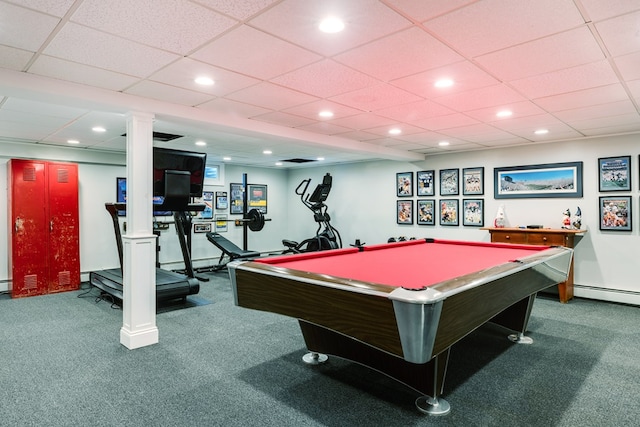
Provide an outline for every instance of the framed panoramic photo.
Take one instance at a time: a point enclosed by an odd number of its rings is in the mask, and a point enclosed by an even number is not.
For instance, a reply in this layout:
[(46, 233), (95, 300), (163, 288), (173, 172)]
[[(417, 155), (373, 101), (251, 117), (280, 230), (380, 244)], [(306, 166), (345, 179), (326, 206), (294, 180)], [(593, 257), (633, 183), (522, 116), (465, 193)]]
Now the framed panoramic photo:
[(459, 201), (456, 199), (442, 199), (439, 201), (440, 209), (440, 225), (445, 226), (459, 226), (459, 214), (458, 216)]
[(444, 169), (440, 171), (440, 196), (459, 195), (459, 169)]
[(425, 171), (420, 171), (416, 172), (417, 192), (417, 196), (434, 196), (435, 194), (434, 186), (435, 186), (435, 170), (427, 170)]
[(462, 203), (463, 217), (463, 226), (473, 226), (480, 227), (484, 226), (484, 199), (463, 199)]
[(413, 200), (397, 200), (397, 207), (396, 211), (397, 215), (397, 224), (413, 224)]
[(396, 174), (396, 179), (397, 197), (409, 197), (413, 196), (413, 172), (403, 172)]
[(617, 157), (598, 158), (599, 184), (599, 192), (620, 191), (631, 191), (631, 173), (630, 168), (631, 156), (621, 156)]
[(631, 214), (631, 196), (621, 196), (617, 197), (609, 196), (601, 196), (599, 199), (600, 225), (600, 230), (619, 231), (632, 231)]
[(463, 195), (484, 195), (484, 167), (476, 167), (474, 168), (464, 168), (462, 174), (462, 179)]
[(495, 199), (516, 198), (579, 198), (583, 197), (582, 180), (582, 170), (583, 162), (573, 162), (569, 163), (558, 163), (498, 168), (494, 168), (494, 195)]
[(434, 199), (425, 199), (421, 200), (417, 200), (417, 225), (435, 225), (435, 212), (436, 212)]

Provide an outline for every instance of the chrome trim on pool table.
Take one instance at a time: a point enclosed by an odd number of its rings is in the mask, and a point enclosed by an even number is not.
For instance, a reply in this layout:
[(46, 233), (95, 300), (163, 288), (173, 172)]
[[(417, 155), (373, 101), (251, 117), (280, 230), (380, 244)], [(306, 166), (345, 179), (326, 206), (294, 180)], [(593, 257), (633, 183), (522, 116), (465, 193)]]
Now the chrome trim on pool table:
[[(392, 298), (398, 331), (403, 352), (403, 356), (406, 361), (414, 363), (424, 363), (430, 359), (433, 352), (434, 345), (443, 303), (442, 300), (436, 302), (432, 304), (414, 304)], [(402, 290), (406, 292), (415, 292), (406, 290)], [(420, 319), (419, 323), (415, 319)]]

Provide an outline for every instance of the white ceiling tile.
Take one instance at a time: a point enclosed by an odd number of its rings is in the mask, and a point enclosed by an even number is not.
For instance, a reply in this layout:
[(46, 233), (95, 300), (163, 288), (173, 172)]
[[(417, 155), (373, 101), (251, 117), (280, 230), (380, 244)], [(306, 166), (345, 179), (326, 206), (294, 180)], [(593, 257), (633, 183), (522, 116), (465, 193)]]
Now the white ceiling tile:
[[(330, 121), (334, 122), (340, 118), (351, 116), (358, 114), (361, 111), (341, 104), (335, 103), (325, 99), (315, 101), (308, 104), (300, 105), (284, 110), (285, 112), (308, 118), (313, 120)], [(318, 115), (322, 111), (330, 111), (333, 115), (329, 118), (323, 118)]]
[(603, 118), (571, 121), (567, 123), (586, 135), (591, 135), (628, 132), (634, 131), (637, 127), (637, 123), (640, 122), (640, 115), (636, 112), (617, 116), (611, 116)]
[(571, 67), (587, 63), (605, 59), (604, 55), (597, 42), (587, 27), (581, 27), (576, 29), (511, 47), (476, 58), (477, 62), (493, 75), (504, 81), (508, 81)]
[(424, 23), (427, 29), (438, 34), (441, 39), (466, 56), (473, 57), (552, 34), (564, 31), (582, 25), (584, 21), (572, 0), (547, 0), (525, 1), (499, 0), (487, 0), (476, 2), (470, 5)]
[(288, 127), (298, 127), (315, 123), (315, 121), (302, 117), (294, 115), (281, 112), (272, 112), (274, 113), (269, 113), (252, 117), (254, 120), (277, 124)]
[(15, 98), (10, 98), (2, 105), (2, 109), (46, 116), (60, 117), (69, 121), (87, 114), (90, 111), (83, 108), (79, 108), (56, 105), (51, 103), (34, 101)]
[(31, 52), (24, 50), (0, 45), (0, 68), (4, 68), (18, 71), (22, 71), (26, 66), (33, 56), (33, 52)]
[(366, 141), (373, 140), (378, 138), (378, 135), (375, 135), (367, 132), (361, 131), (357, 130), (359, 131), (353, 131), (342, 133), (336, 135), (344, 138), (351, 139), (357, 141)]
[(395, 8), (419, 21), (424, 21), (456, 9), (465, 5), (472, 3), (477, 0), (449, 0), (445, 1), (439, 0), (386, 0), (386, 3)]
[[(60, 21), (60, 19), (20, 7), (4, 2), (0, 2), (0, 40), (2, 45), (18, 48), (34, 52), (36, 52), (47, 39), (49, 35)], [(24, 30), (28, 27), (28, 31)]]
[(72, 16), (71, 20), (78, 23), (146, 45), (183, 55), (187, 54), (213, 37), (217, 36), (233, 26), (237, 21), (196, 4), (189, 2), (177, 2), (173, 0), (138, 0), (134, 2), (127, 0), (84, 0)]
[(628, 95), (621, 84), (613, 84), (593, 88), (535, 99), (534, 102), (541, 107), (550, 112), (555, 112), (570, 109), (579, 108), (585, 106), (608, 103), (628, 99)]
[(600, 61), (579, 66), (513, 81), (509, 83), (518, 90), (530, 98), (538, 98), (566, 93), (612, 84), (618, 82), (618, 79), (607, 61)]
[(464, 114), (457, 113), (442, 116), (430, 117), (413, 121), (415, 125), (428, 130), (439, 130), (470, 125), (479, 123), (478, 121)]
[(462, 112), (481, 109), (482, 108), (493, 107), (511, 104), (524, 101), (524, 97), (512, 89), (503, 84), (498, 84), (468, 91), (460, 93), (456, 93), (435, 98), (434, 101), (457, 111)]
[(360, 89), (376, 84), (376, 80), (362, 73), (349, 68), (331, 60), (325, 60), (304, 67), (271, 80), (275, 83), (295, 89), (319, 97), (326, 98)]
[(535, 115), (523, 117), (512, 118), (505, 120), (493, 122), (492, 125), (496, 128), (511, 132), (515, 132), (524, 129), (526, 134), (533, 133), (536, 129), (544, 128), (548, 129), (555, 128), (566, 128), (566, 125), (553, 115), (549, 114), (538, 114), (540, 115)]
[(67, 81), (80, 83), (85, 85), (118, 91), (121, 91), (130, 86), (139, 80), (138, 78), (128, 75), (106, 70), (45, 55), (39, 55), (33, 64), (29, 67), (28, 72), (35, 74), (54, 78)]
[(364, 111), (373, 111), (396, 105), (420, 100), (421, 98), (413, 94), (385, 83), (378, 84), (330, 98), (333, 101), (346, 104)]
[(397, 120), (390, 118), (388, 118), (371, 113), (362, 113), (342, 118), (333, 119), (332, 123), (351, 129), (361, 130), (377, 126), (394, 124)]
[(640, 79), (640, 52), (634, 53), (614, 58), (614, 61), (623, 79), (628, 81), (633, 80)]
[[(211, 94), (217, 96), (223, 96), (258, 83), (260, 80), (225, 70), (202, 62), (187, 58), (183, 58), (171, 64), (150, 76), (150, 80), (199, 92)], [(212, 86), (205, 86), (199, 85), (193, 80), (201, 76), (211, 77), (215, 82)]]
[(429, 100), (422, 100), (420, 101), (398, 105), (388, 108), (380, 109), (376, 111), (377, 115), (390, 118), (400, 122), (414, 123), (419, 122), (427, 118), (442, 116), (456, 113), (453, 110)]
[[(391, 81), (391, 84), (430, 99), (441, 96), (448, 95), (498, 84), (499, 82), (496, 78), (491, 76), (476, 65), (469, 61), (464, 61), (422, 72), (411, 76)], [(442, 88), (435, 87), (436, 82), (445, 79), (450, 79), (454, 82), (453, 86)]]
[[(478, 120), (483, 122), (490, 123), (500, 121), (506, 121), (515, 118), (541, 114), (544, 113), (543, 109), (529, 101), (524, 101), (508, 104), (504, 104), (497, 107), (484, 108), (476, 110), (466, 111), (465, 114)], [(511, 111), (512, 115), (508, 117), (498, 117), (496, 113), (506, 110)]]
[(125, 90), (125, 93), (141, 96), (148, 98), (180, 104), (190, 106), (194, 106), (211, 100), (212, 96), (205, 94), (176, 87), (150, 81), (142, 81)]
[(635, 99), (637, 104), (640, 104), (640, 78), (639, 80), (635, 80), (628, 83), (628, 86), (630, 91)]
[(27, 8), (37, 10), (42, 12), (59, 17), (63, 17), (73, 5), (76, 0), (19, 0), (20, 5)]
[(319, 60), (322, 57), (297, 46), (247, 26), (242, 26), (224, 35), (193, 53), (191, 57), (216, 66), (262, 79), (269, 79)]
[(596, 24), (596, 28), (610, 54), (615, 57), (629, 53), (640, 51), (640, 11), (610, 19)]
[(271, 110), (257, 106), (222, 98), (218, 98), (199, 105), (198, 108), (205, 110), (223, 113), (235, 117), (248, 118), (267, 113)]
[(586, 10), (590, 19), (594, 21), (598, 21), (622, 14), (637, 10), (640, 10), (640, 3), (635, 0), (581, 0), (580, 2)]
[[(369, 74), (384, 81), (388, 81), (456, 62), (463, 59), (460, 55), (418, 27), (412, 27), (406, 30), (396, 33), (336, 56), (335, 60), (358, 70)], [(385, 67), (380, 67), (379, 63), (386, 63)]]
[(349, 130), (349, 129), (334, 124), (329, 122), (316, 122), (316, 123), (300, 126), (299, 125), (298, 129), (317, 133), (328, 135), (332, 135), (343, 134)]
[[(407, 27), (412, 23), (377, 0), (323, 1), (311, 1), (285, 0), (250, 21), (251, 25), (323, 55), (330, 55), (342, 52)], [(319, 31), (318, 26), (321, 20), (328, 16), (335, 16), (340, 18), (347, 24), (342, 32), (335, 34), (326, 34)]]
[(279, 111), (285, 109), (290, 108), (297, 105), (309, 103), (317, 100), (317, 98), (289, 89), (269, 83), (266, 82), (238, 91), (226, 97), (229, 99)]
[(561, 111), (554, 113), (560, 120), (567, 122), (573, 122), (583, 120), (595, 119), (616, 116), (620, 116), (631, 113), (637, 112), (635, 107), (630, 100), (625, 100), (617, 102), (584, 107)]
[(177, 55), (129, 41), (75, 24), (69, 23), (63, 27), (57, 35), (44, 50), (45, 54), (96, 67), (140, 77), (147, 76), (159, 68), (179, 58)]
[(235, 0), (231, 1), (227, 0), (195, 0), (196, 2), (216, 10), (240, 20), (244, 20), (254, 15), (260, 11), (266, 8), (278, 0)]

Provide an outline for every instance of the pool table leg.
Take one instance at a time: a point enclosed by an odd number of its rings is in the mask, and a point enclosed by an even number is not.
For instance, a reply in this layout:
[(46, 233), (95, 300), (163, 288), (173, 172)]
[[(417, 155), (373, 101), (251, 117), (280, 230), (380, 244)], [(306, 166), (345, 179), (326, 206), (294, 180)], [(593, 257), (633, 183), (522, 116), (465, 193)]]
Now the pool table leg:
[(533, 343), (533, 339), (523, 334), (525, 334), (535, 299), (536, 294), (532, 294), (509, 307), (489, 321), (515, 331), (517, 332), (508, 336), (508, 339), (515, 343), (522, 344), (529, 344)]
[(302, 360), (314, 362), (315, 354), (319, 357), (329, 354), (359, 363), (384, 374), (416, 390), (424, 395), (416, 399), (416, 405), (421, 412), (432, 415), (443, 415), (449, 412), (450, 408), (449, 403), (440, 397), (443, 391), (450, 350), (450, 347), (426, 363), (422, 364), (411, 363), (399, 357), (377, 349), (366, 344), (330, 330), (303, 320), (299, 320), (300, 327), (309, 353), (304, 356)]
[(323, 363), (327, 361), (328, 360), (328, 356), (324, 354), (315, 352), (310, 352), (306, 354), (302, 357), (302, 358), (305, 363), (312, 365), (318, 365)]

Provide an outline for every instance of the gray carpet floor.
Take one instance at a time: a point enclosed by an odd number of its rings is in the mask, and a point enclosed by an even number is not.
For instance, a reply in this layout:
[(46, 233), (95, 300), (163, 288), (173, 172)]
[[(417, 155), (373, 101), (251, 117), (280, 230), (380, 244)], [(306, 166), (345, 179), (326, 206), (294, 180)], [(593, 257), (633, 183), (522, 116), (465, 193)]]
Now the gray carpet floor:
[(505, 338), (509, 331), (487, 324), (453, 347), (444, 394), (451, 405), (451, 414), (432, 418), (417, 411), (413, 403), (420, 394), (378, 373), (351, 362), (334, 357), (322, 366), (309, 366), (300, 361), (306, 350), (295, 319), (234, 307), (227, 272), (210, 273), (211, 281), (201, 283), (201, 291), (184, 303), (160, 306), (157, 320), (160, 336), (159, 344), (131, 351), (118, 343), (123, 312), (108, 301), (98, 299), (97, 289), (13, 300), (6, 295), (0, 295), (0, 426), (553, 426), (640, 426), (640, 307), (577, 299), (562, 305), (552, 296), (540, 296), (535, 303), (528, 334), (535, 340), (534, 345), (514, 345)]

